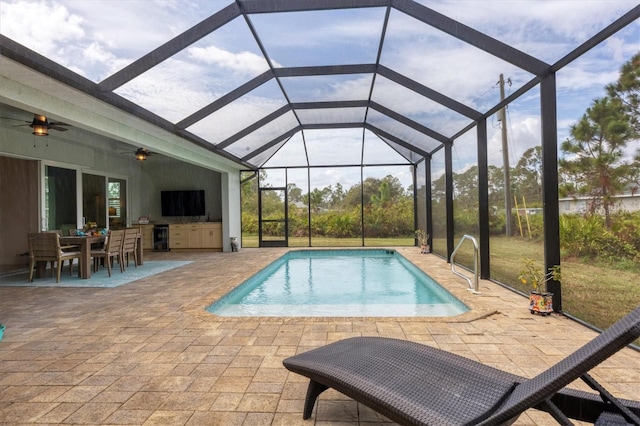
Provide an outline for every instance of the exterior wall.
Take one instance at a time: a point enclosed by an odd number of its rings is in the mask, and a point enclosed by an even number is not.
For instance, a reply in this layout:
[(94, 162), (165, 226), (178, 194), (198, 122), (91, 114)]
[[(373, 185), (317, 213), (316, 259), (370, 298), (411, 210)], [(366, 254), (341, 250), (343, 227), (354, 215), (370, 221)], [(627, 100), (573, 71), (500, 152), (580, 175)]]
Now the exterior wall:
[(194, 218), (163, 217), (161, 213), (161, 190), (205, 190), (205, 200), (206, 212), (205, 216), (196, 218), (196, 221), (222, 221), (221, 184), (221, 174), (217, 172), (190, 165), (170, 158), (151, 155), (141, 166), (143, 171), (140, 177), (140, 181), (138, 186), (141, 202), (135, 203), (131, 213), (132, 222), (136, 222), (140, 216), (150, 216), (152, 222), (172, 223), (187, 220), (193, 222)]
[(34, 161), (15, 159), (0, 156), (0, 265), (11, 265), (27, 262), (29, 257), (18, 257), (18, 255), (28, 252), (28, 246), (26, 232), (38, 230), (38, 164)]
[[(586, 211), (589, 200), (588, 198), (564, 198), (559, 200), (559, 214), (583, 213)], [(619, 210), (632, 212), (640, 210), (640, 194), (625, 194), (617, 197), (618, 201), (616, 208)]]

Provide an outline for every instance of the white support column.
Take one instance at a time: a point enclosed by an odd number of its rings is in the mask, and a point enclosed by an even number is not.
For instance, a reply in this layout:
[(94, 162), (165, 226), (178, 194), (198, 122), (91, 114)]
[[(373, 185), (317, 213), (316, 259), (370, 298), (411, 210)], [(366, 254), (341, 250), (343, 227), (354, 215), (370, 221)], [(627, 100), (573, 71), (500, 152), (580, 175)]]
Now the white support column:
[(221, 173), (221, 187), (222, 209), (223, 252), (231, 252), (230, 237), (237, 237), (239, 246), (242, 247), (241, 232), (241, 217), (240, 186), (239, 171), (227, 172)]

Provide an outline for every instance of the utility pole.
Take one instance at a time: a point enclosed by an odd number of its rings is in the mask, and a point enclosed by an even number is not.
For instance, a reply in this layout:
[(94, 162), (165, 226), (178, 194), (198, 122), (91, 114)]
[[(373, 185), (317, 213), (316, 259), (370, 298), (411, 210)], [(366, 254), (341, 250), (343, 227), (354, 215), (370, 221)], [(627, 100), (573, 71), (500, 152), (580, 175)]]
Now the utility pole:
[[(505, 214), (505, 218), (506, 236), (512, 236), (513, 229), (512, 224), (512, 208), (510, 184), (510, 173), (509, 156), (507, 134), (506, 105), (499, 112), (498, 120), (501, 121), (502, 147), (504, 174), (504, 192)], [(505, 98), (505, 83), (503, 74), (500, 74), (499, 82), (500, 88), (500, 99), (502, 102)]]

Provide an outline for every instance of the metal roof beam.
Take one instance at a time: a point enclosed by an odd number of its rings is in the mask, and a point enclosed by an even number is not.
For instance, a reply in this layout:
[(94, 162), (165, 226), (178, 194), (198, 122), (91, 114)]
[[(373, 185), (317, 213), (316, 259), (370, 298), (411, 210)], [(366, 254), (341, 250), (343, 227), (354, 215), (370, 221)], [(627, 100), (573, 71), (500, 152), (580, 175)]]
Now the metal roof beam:
[(368, 123), (364, 123), (364, 128), (369, 130), (380, 137), (388, 139), (393, 142), (415, 153), (424, 157), (429, 158), (430, 154), (426, 151), (411, 144), (379, 128)]
[(369, 103), (365, 100), (353, 100), (351, 101), (326, 101), (304, 102), (292, 103), (291, 106), (294, 109), (321, 109), (342, 108), (367, 107)]
[(28, 48), (1, 34), (0, 35), (0, 54), (10, 59), (60, 82), (70, 86), (92, 96), (97, 97), (98, 89), (96, 83), (82, 76), (38, 53)]
[[(297, 103), (286, 105), (248, 126), (220, 143), (216, 145), (217, 148), (224, 149), (255, 131), (288, 112), (294, 109), (309, 109), (328, 108), (351, 107), (363, 107), (367, 105), (367, 101), (338, 101), (334, 102), (321, 102)], [(362, 127), (362, 122), (354, 123), (350, 124), (349, 128), (354, 127)]]
[(272, 71), (267, 71), (244, 84), (177, 123), (176, 126), (181, 129), (186, 128), (192, 125), (225, 106), (245, 95), (275, 77), (286, 77), (303, 76), (324, 75), (373, 73), (375, 70), (375, 65), (371, 64), (365, 64), (361, 65), (331, 66), (306, 67), (278, 68)]
[(268, 13), (295, 12), (306, 11), (355, 8), (380, 7), (389, 6), (390, 0), (290, 0), (235, 0), (242, 5), (244, 12), (249, 14)]
[(204, 107), (177, 123), (175, 124), (179, 128), (187, 128), (223, 107), (229, 104), (265, 83), (273, 78), (271, 71), (265, 71), (264, 73), (243, 84), (215, 101)]
[(300, 126), (304, 130), (332, 129), (341, 129), (362, 128), (364, 123), (360, 122), (352, 122), (348, 123), (320, 123), (304, 124)]
[[(320, 102), (294, 103), (283, 107), (247, 127), (220, 143), (216, 145), (216, 148), (223, 149), (229, 146), (269, 123), (292, 109), (314, 109), (333, 108), (364, 107), (368, 106), (393, 119), (441, 143), (446, 143), (449, 139), (439, 133), (432, 130), (408, 118), (372, 101), (333, 101), (329, 102)], [(303, 124), (299, 127), (303, 129), (333, 129), (356, 128), (366, 128), (365, 123), (361, 122), (354, 122), (350, 123), (329, 123)], [(414, 149), (406, 146), (409, 150)]]
[(104, 91), (112, 91), (128, 82), (184, 49), (239, 16), (240, 16), (240, 9), (236, 3), (232, 3), (199, 23), (180, 34), (161, 46), (155, 49), (99, 83), (100, 89)]
[(200, 146), (220, 156), (228, 159), (238, 164), (240, 164), (250, 168), (255, 168), (251, 163), (245, 162), (238, 157), (233, 154), (218, 148), (206, 140), (188, 131), (184, 130), (176, 130), (175, 134), (183, 137), (196, 145)]
[(568, 54), (555, 63), (552, 67), (553, 71), (556, 72), (562, 68), (575, 60), (594, 47), (606, 40), (617, 32), (634, 22), (635, 20), (640, 19), (640, 5), (637, 5), (624, 15), (605, 28)]
[(405, 125), (438, 141), (442, 143), (446, 143), (449, 139), (443, 135), (421, 124), (416, 122), (405, 116), (387, 108), (371, 100), (370, 104), (371, 108), (376, 110), (381, 113)]
[(289, 138), (296, 134), (300, 130), (300, 126), (298, 126), (275, 138), (269, 142), (261, 146), (255, 150), (246, 155), (247, 156), (242, 157), (242, 161), (248, 161), (252, 158), (276, 145), (284, 140)]
[(273, 69), (275, 76), (280, 78), (289, 77), (307, 76), (326, 75), (353, 74), (363, 74), (376, 72), (376, 64), (354, 64), (352, 65), (341, 65), (319, 66), (299, 67), (277, 68)]
[(286, 105), (248, 126), (243, 129), (215, 146), (219, 148), (219, 149), (223, 149), (229, 146), (263, 126), (292, 110), (291, 109), (290, 105)]
[(450, 109), (475, 121), (482, 117), (481, 113), (463, 104), (417, 82), (382, 65), (379, 65), (378, 69), (378, 73), (383, 76), (409, 89), (434, 101)]
[(540, 60), (514, 48), (489, 36), (411, 0), (391, 0), (391, 5), (398, 10), (418, 20), (488, 53), (512, 64), (535, 75), (540, 76), (548, 73), (550, 69), (550, 65)]

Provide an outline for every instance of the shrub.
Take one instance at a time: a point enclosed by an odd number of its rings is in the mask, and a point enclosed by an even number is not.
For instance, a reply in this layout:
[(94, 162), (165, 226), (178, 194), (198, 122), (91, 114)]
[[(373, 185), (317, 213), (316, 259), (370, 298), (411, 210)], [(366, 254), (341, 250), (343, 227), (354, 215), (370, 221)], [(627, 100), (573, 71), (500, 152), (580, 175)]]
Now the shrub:
[(561, 244), (566, 256), (571, 256), (594, 259), (598, 258), (612, 262), (618, 262), (626, 260), (636, 260), (640, 258), (640, 212), (634, 213), (623, 213), (612, 216), (612, 231), (607, 229), (603, 217), (596, 215), (581, 216), (577, 215), (560, 215), (560, 230)]

